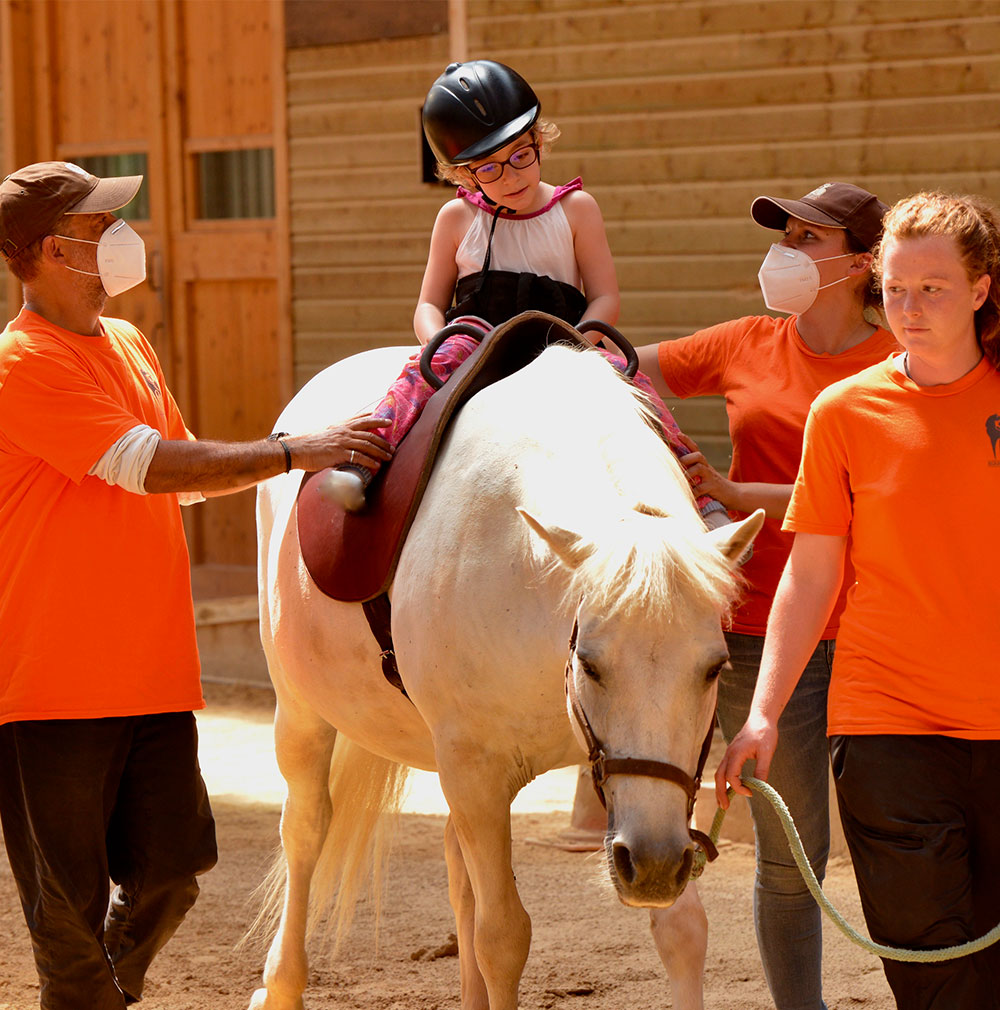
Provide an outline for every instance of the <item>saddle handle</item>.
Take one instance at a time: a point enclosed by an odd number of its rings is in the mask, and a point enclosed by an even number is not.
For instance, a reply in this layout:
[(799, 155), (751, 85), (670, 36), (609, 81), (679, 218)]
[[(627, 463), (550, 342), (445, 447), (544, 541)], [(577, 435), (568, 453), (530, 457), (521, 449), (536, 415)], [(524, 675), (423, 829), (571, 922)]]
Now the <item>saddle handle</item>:
[(470, 323), (462, 322), (457, 322), (447, 325), (437, 332), (424, 348), (421, 354), (419, 364), (421, 374), (424, 379), (435, 391), (443, 386), (444, 382), (432, 369), (431, 364), (434, 356), (441, 345), (448, 337), (458, 334), (470, 336), (480, 342), (485, 334), (483, 329)]
[(595, 330), (611, 340), (621, 352), (626, 362), (624, 373), (630, 379), (634, 377), (638, 371), (638, 359), (636, 351), (629, 341), (614, 327), (600, 319), (595, 318), (581, 321), (575, 328), (581, 334), (589, 330)]

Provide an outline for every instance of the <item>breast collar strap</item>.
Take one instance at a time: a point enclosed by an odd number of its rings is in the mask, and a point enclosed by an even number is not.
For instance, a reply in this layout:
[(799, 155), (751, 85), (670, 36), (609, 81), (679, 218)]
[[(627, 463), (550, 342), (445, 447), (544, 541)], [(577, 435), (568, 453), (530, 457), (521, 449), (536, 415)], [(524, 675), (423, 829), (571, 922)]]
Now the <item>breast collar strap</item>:
[(696, 774), (694, 779), (682, 769), (670, 763), (646, 759), (627, 757), (609, 757), (595, 734), (577, 693), (573, 676), (572, 663), (576, 649), (579, 621), (577, 617), (571, 634), (565, 673), (565, 691), (572, 711), (586, 743), (594, 788), (603, 806), (607, 806), (603, 787), (611, 775), (634, 775), (658, 778), (672, 782), (683, 789), (688, 798), (687, 815), (689, 833), (693, 841), (703, 849), (710, 862), (718, 856), (717, 848), (708, 836), (690, 825), (705, 763), (711, 746), (715, 719), (714, 712), (699, 758)]

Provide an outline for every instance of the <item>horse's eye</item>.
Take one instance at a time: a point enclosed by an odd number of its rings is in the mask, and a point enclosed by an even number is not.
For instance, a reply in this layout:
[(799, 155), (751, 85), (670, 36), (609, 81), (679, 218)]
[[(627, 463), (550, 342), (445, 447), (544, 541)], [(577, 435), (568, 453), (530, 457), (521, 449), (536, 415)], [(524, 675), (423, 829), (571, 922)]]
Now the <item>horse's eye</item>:
[(577, 661), (581, 669), (587, 677), (596, 683), (601, 683), (601, 678), (600, 673), (585, 659), (577, 655)]
[(727, 660), (717, 664), (709, 670), (706, 676), (707, 683), (711, 683), (716, 680), (720, 676), (722, 672), (732, 669), (730, 664)]

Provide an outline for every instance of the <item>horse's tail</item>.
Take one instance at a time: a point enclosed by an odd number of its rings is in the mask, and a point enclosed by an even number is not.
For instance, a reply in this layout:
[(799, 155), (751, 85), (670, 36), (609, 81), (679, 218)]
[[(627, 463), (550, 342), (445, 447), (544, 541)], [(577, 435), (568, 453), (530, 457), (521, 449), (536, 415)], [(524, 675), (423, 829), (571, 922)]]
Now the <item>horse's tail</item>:
[[(320, 854), (311, 880), (307, 932), (311, 935), (322, 922), (333, 938), (334, 950), (347, 934), (358, 902), (368, 881), (367, 893), (372, 900), (377, 934), (385, 870), (409, 771), (408, 767), (377, 756), (338, 734), (331, 762), (328, 785), (332, 811)], [(261, 903), (259, 912), (245, 939), (273, 935), (281, 918), (287, 877), (287, 864), (283, 849), (279, 849), (274, 864), (257, 891)]]

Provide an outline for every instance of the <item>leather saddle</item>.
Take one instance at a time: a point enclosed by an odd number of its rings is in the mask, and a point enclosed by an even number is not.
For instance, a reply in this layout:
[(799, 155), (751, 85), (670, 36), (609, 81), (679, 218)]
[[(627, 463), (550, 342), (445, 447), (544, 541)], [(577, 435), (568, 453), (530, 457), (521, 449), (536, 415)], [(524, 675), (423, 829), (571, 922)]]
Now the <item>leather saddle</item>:
[(543, 312), (527, 310), (485, 334), (479, 346), (429, 399), (417, 421), (398, 446), (393, 459), (368, 487), (366, 509), (353, 514), (326, 500), (318, 489), (326, 470), (305, 474), (299, 491), (297, 513), (298, 535), (304, 562), (317, 587), (329, 597), (346, 602), (366, 602), (386, 592), (392, 581), (405, 538), (419, 506), (445, 432), (459, 407), (478, 391), (526, 366), (548, 345), (558, 342), (577, 344), (586, 343), (569, 323)]

